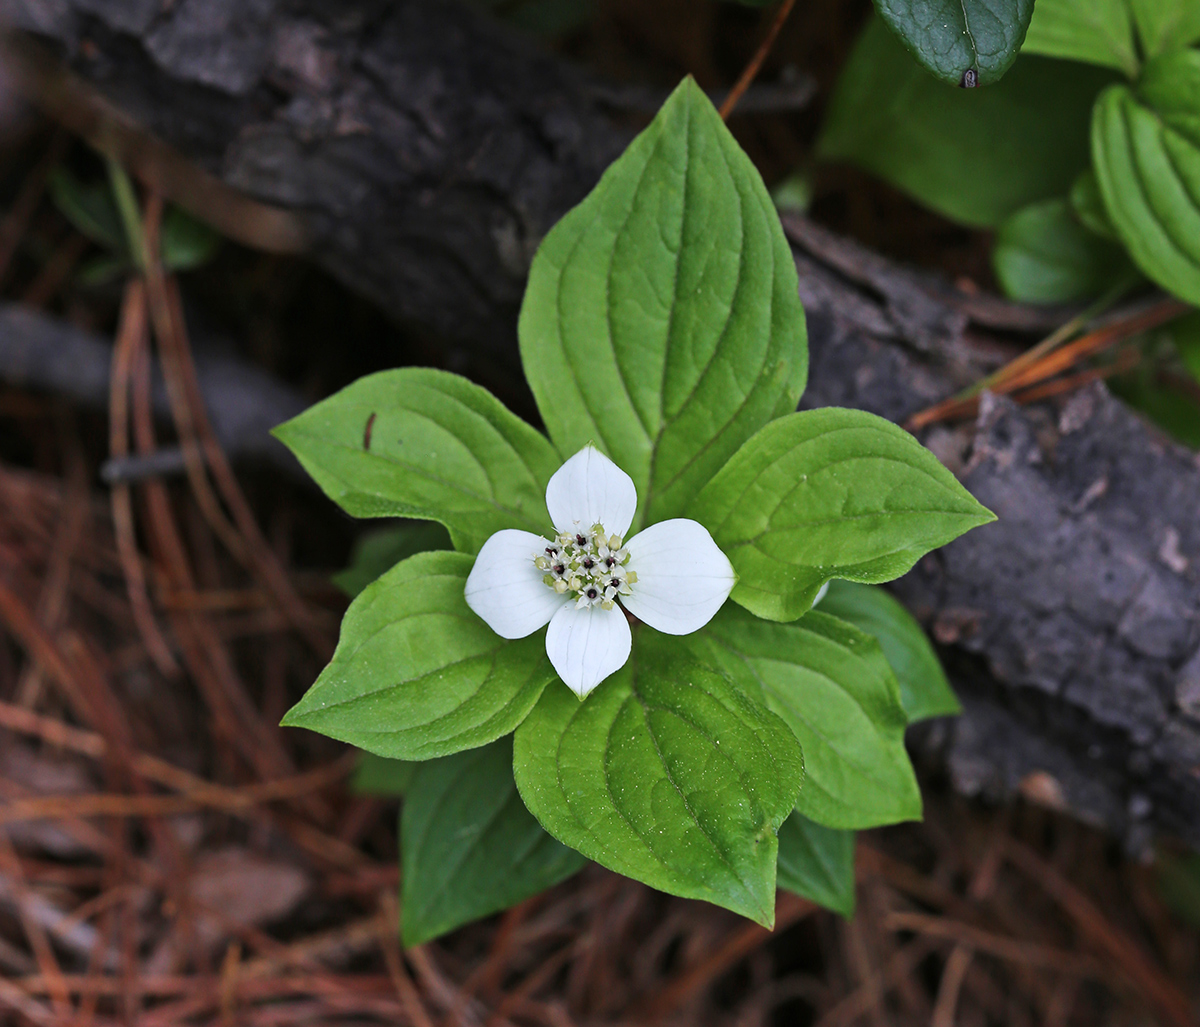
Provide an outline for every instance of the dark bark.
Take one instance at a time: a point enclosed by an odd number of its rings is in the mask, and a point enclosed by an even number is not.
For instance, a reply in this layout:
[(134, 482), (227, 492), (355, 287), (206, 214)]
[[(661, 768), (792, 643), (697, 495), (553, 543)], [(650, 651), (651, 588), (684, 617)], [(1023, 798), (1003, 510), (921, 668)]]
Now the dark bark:
[[(545, 230), (588, 189), (630, 135), (581, 77), (444, 0), (325, 5), (263, 0), (180, 0), (166, 9), (156, 0), (7, 0), (23, 24), (54, 40), (74, 70), (123, 110), (230, 185), (304, 213), (315, 260), (394, 315), (481, 351), (511, 352), (517, 306), (529, 257)], [(924, 439), (1001, 518), (928, 557), (894, 589), (933, 630), (964, 701), (966, 716), (919, 731), (917, 743), (945, 760), (959, 789), (1001, 797), (1019, 788), (1119, 832), (1136, 849), (1158, 828), (1200, 841), (1200, 467), (1192, 455), (1162, 439), (1097, 386), (1056, 407), (1019, 409), (1003, 399), (986, 402), (976, 431), (933, 429)], [(994, 354), (964, 340), (967, 325), (1034, 331), (1058, 316), (960, 294), (929, 275), (909, 272), (800, 221), (790, 224), (809, 322), (812, 370), (806, 405), (840, 404), (868, 408), (897, 421), (971, 380)]]

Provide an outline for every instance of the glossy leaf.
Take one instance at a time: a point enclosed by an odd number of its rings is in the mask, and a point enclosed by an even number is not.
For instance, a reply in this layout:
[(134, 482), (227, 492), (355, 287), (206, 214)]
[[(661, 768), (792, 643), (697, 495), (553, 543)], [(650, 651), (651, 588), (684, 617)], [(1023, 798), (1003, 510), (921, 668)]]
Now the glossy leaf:
[(807, 363), (804, 322), (793, 259), (773, 205), (757, 171), (729, 133), (705, 95), (689, 77), (676, 89), (652, 123), (607, 170), (595, 190), (551, 230), (534, 259), (519, 323), (522, 362), (550, 436), (565, 455), (593, 442), (634, 479), (640, 501), (634, 527), (682, 514), (691, 498), (748, 436), (777, 414), (794, 409), (805, 382)]
[(854, 864), (856, 832), (828, 828), (809, 820), (796, 811), (784, 823), (779, 832), (779, 849), (777, 879), (778, 887), (808, 899), (849, 919), (853, 916), (856, 901)]
[(417, 769), (420, 764), (412, 761), (385, 758), (369, 752), (362, 752), (351, 781), (351, 788), (354, 793), (387, 797), (403, 796), (410, 786)]
[(402, 933), (405, 946), (418, 945), (471, 921), (508, 908), (578, 872), (587, 860), (548, 835), (523, 805), (512, 776), (512, 738), (503, 738), (486, 746), (420, 764), (407, 791), (400, 823), (402, 886)]
[(418, 552), (452, 548), (451, 540), (444, 527), (436, 522), (424, 521), (408, 521), (397, 525), (364, 534), (356, 541), (349, 566), (341, 572), (333, 576), (334, 583), (353, 599), (368, 585), (396, 564)]
[(1022, 56), (998, 84), (982, 89), (955, 89), (940, 83), (916, 65), (897, 39), (877, 18), (869, 23), (838, 79), (817, 144), (821, 159), (851, 162), (873, 173), (945, 216), (972, 226), (993, 227), (1016, 210), (1037, 200), (1063, 195), (1088, 163), (1087, 121), (1095, 96), (1113, 77), (1111, 72), (1069, 62)]
[(1037, 0), (1023, 47), (1023, 53), (1070, 59), (1113, 68), (1133, 78), (1138, 72), (1139, 60), (1129, 0)]
[(330, 498), (357, 517), (408, 517), (438, 521), (448, 528), (456, 549), (475, 552), (491, 534), (503, 528), (520, 528), (542, 534), (550, 529), (545, 503), (545, 486), (562, 461), (546, 438), (510, 412), (487, 391), (458, 376), (433, 369), (405, 368), (366, 376), (276, 429), (274, 434), (289, 447)]
[(1111, 86), (1098, 99), (1092, 121), (1093, 163), (1101, 193), (1112, 223), (1137, 266), (1156, 283), (1189, 303), (1200, 304), (1200, 50), (1172, 52), (1149, 63), (1136, 93), (1127, 86)]
[(720, 673), (686, 655), (675, 641), (641, 627), (630, 662), (580, 703), (566, 688), (548, 688), (514, 737), (514, 766), (517, 783), (526, 805), (552, 835), (604, 866), (672, 894), (710, 901), (769, 926), (773, 921), (778, 828), (794, 807), (802, 783), (803, 763), (794, 735), (780, 719), (747, 696)]
[(767, 706), (792, 728), (804, 753), (805, 779), (795, 808), (814, 821), (835, 828), (867, 828), (921, 817), (921, 796), (903, 742), (908, 720), (901, 705), (898, 684), (878, 642), (864, 631), (817, 610), (792, 624), (773, 624), (728, 607), (705, 629), (725, 669), (749, 694), (762, 696)]
[(515, 729), (555, 676), (546, 656), (541, 632), (513, 642), (502, 639), (468, 608), (463, 592), (472, 557), (454, 552), (427, 552), (408, 558), (365, 589), (348, 609), (333, 659), (303, 698), (284, 718), (283, 725), (309, 728), (388, 758), (423, 760), (483, 745)]
[(992, 254), (993, 267), (1004, 292), (1011, 298), (1022, 302), (1040, 304), (1060, 303), (1094, 297), (1121, 280), (1133, 276), (1134, 271), (1122, 247), (1094, 233), (1075, 216), (1071, 203), (1065, 199), (1053, 199), (1032, 204), (1011, 215), (1000, 227)]
[(902, 604), (880, 587), (841, 580), (829, 582), (829, 590), (819, 605), (820, 612), (832, 615), (855, 626), (876, 639), (897, 679), (901, 704), (909, 722), (940, 716), (956, 715), (962, 710), (930, 641), (921, 626)]
[[(950, 85), (987, 85), (999, 80), (1016, 59), (1034, 8), (1034, 0), (876, 0), (875, 6), (880, 16), (901, 39), (912, 54), (925, 68)], [(968, 72), (974, 76), (975, 82), (969, 82)]]
[(836, 577), (874, 584), (905, 574), (919, 557), (995, 517), (972, 497), (942, 465), (908, 433), (882, 418), (857, 410), (826, 408), (789, 415), (770, 423), (743, 446), (698, 497), (691, 515), (707, 527), (740, 576), (730, 597), (760, 617), (788, 622), (808, 610), (822, 584)]

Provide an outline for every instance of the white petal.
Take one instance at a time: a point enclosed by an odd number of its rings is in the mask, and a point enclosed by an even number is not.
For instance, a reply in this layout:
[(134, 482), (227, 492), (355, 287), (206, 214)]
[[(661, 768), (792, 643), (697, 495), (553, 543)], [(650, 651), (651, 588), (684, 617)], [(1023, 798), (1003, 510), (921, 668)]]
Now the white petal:
[(635, 616), (659, 631), (677, 635), (688, 634), (704, 626), (717, 612), (732, 590), (736, 577), (730, 562), (701, 524), (689, 519), (678, 518), (659, 522), (640, 532), (626, 543), (630, 556), (628, 569), (637, 573), (637, 581), (630, 586), (632, 594), (622, 598), (622, 603)]
[(465, 584), (465, 597), (469, 606), (500, 636), (510, 639), (525, 637), (549, 622), (554, 615), (570, 598), (556, 593), (543, 582), (543, 573), (534, 564), (534, 559), (543, 552), (548, 543), (546, 539), (529, 532), (506, 528), (492, 535), (481, 548)]
[(609, 534), (624, 536), (632, 523), (637, 503), (636, 488), (631, 478), (612, 461), (589, 444), (566, 461), (550, 479), (546, 492), (546, 502), (551, 521), (559, 532), (568, 532), (589, 528), (596, 523), (601, 523)]
[(546, 639), (547, 653), (555, 669), (564, 682), (582, 699), (607, 677), (622, 667), (628, 659), (631, 651), (631, 631), (624, 613), (619, 606), (607, 611), (597, 604), (580, 609), (570, 606), (559, 610), (551, 620)]
[(827, 593), (829, 589), (829, 582), (825, 582), (820, 588), (816, 596), (813, 601), (812, 606), (815, 608), (820, 603)]

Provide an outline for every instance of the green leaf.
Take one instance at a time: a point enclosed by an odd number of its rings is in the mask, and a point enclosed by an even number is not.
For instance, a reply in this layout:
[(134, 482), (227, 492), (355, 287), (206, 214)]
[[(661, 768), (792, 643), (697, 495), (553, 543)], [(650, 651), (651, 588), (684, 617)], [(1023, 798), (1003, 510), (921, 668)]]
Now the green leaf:
[(343, 571), (333, 576), (334, 583), (351, 597), (357, 596), (365, 587), (396, 564), (418, 552), (451, 548), (450, 538), (444, 527), (436, 522), (412, 521), (365, 534), (356, 541), (349, 566)]
[(1116, 230), (1138, 267), (1160, 286), (1192, 304), (1200, 304), (1200, 50), (1171, 52), (1148, 63), (1136, 94), (1127, 86), (1110, 86), (1097, 101), (1092, 122), (1093, 164), (1107, 211)]
[(1088, 164), (1087, 120), (1095, 96), (1113, 77), (1110, 71), (1023, 55), (1001, 82), (985, 89), (955, 89), (940, 83), (915, 64), (892, 33), (877, 19), (873, 19), (856, 45), (836, 84), (817, 145), (821, 159), (848, 161), (870, 171), (945, 216), (972, 226), (993, 227), (1019, 208), (1037, 200), (1065, 194), (1074, 179)]
[(486, 744), (512, 731), (526, 716), (547, 684), (557, 678), (545, 654), (543, 633), (508, 642), (497, 635), (466, 605), (463, 587), (474, 560), (466, 554), (428, 551), (408, 558), (365, 589), (349, 607), (333, 659), (299, 703), (284, 717), (283, 725), (305, 727), (392, 759), (423, 760)]
[(767, 706), (792, 728), (804, 753), (805, 779), (795, 808), (811, 819), (828, 827), (859, 829), (921, 817), (921, 797), (903, 741), (907, 722), (896, 679), (877, 641), (861, 629), (815, 610), (793, 624), (768, 623), (728, 606), (705, 629), (725, 670), (751, 695), (762, 695)]
[(961, 712), (961, 707), (947, 679), (939, 659), (922, 627), (898, 601), (880, 587), (839, 580), (829, 582), (829, 590), (820, 603), (820, 611), (852, 624), (877, 640), (898, 681), (900, 701), (909, 723), (931, 717), (955, 715)]
[(528, 808), (551, 834), (604, 866), (672, 894), (709, 901), (768, 925), (773, 924), (778, 828), (794, 807), (803, 777), (803, 762), (794, 735), (780, 719), (749, 698), (722, 674), (688, 656), (680, 641), (642, 627), (637, 631), (631, 661), (581, 702), (564, 687), (549, 687), (514, 737), (514, 766), (517, 784)]
[(1109, 384), (1115, 395), (1140, 412), (1181, 443), (1194, 449), (1200, 449), (1200, 406), (1191, 396), (1160, 381), (1153, 366), (1144, 365), (1127, 374), (1109, 378)]
[(406, 795), (401, 818), (402, 933), (405, 946), (418, 945), (471, 921), (508, 908), (578, 872), (586, 859), (549, 836), (524, 806), (512, 778), (512, 738), (504, 738), (484, 747), (420, 764)]
[(1104, 204), (1094, 172), (1090, 167), (1077, 177), (1069, 192), (1069, 200), (1072, 210), (1079, 222), (1095, 234), (1105, 239), (1116, 240), (1117, 236)]
[(1010, 298), (1027, 303), (1059, 303), (1093, 297), (1135, 273), (1123, 248), (1089, 230), (1076, 218), (1070, 202), (1065, 199), (1052, 199), (1031, 204), (1010, 216), (1000, 227), (992, 254), (993, 268), (1004, 291)]
[(562, 461), (545, 437), (507, 410), (492, 394), (456, 375), (427, 368), (404, 368), (366, 376), (274, 430), (331, 499), (355, 517), (409, 517), (438, 521), (448, 528), (456, 549), (474, 553), (491, 534), (504, 528), (519, 528), (543, 534), (551, 528), (545, 505), (545, 485)]
[(363, 794), (390, 797), (404, 795), (410, 786), (419, 764), (411, 761), (385, 758), (369, 752), (362, 752), (351, 782), (351, 790), (357, 794)]
[(1148, 59), (1175, 49), (1182, 49), (1200, 40), (1200, 5), (1193, 0), (1128, 0), (1142, 45), (1142, 50)]
[(80, 285), (90, 288), (97, 288), (108, 284), (129, 273), (132, 268), (129, 258), (100, 252), (82, 261), (75, 278)]
[(1178, 355), (1187, 370), (1200, 383), (1200, 311), (1195, 311), (1174, 320), (1166, 327)]
[(809, 820), (795, 811), (780, 828), (777, 882), (779, 888), (801, 896), (840, 914), (848, 919), (853, 917), (856, 899), (854, 863), (856, 832), (828, 828)]
[(924, 67), (948, 84), (958, 86), (966, 84), (968, 71), (975, 73), (976, 85), (987, 85), (999, 80), (1015, 61), (1035, 6), (1032, 0), (879, 0), (874, 3), (880, 16), (901, 39), (912, 54)]
[(120, 217), (107, 182), (84, 185), (64, 168), (58, 167), (51, 172), (47, 185), (52, 201), (59, 210), (79, 232), (94, 242), (120, 254), (126, 254), (127, 247)]
[(162, 260), (167, 269), (173, 271), (189, 270), (202, 265), (214, 256), (222, 241), (221, 235), (211, 227), (193, 217), (181, 208), (173, 205), (167, 208), (163, 217), (160, 243)]
[(1139, 61), (1129, 0), (1037, 0), (1022, 50), (1026, 54), (1040, 54), (1114, 68), (1132, 78), (1138, 74)]
[(697, 498), (690, 515), (707, 527), (740, 576), (731, 598), (762, 618), (791, 621), (809, 609), (821, 585), (835, 577), (870, 583), (888, 581), (906, 572), (921, 556), (995, 517), (972, 497), (942, 465), (908, 433), (880, 417), (857, 410), (826, 408), (781, 417), (761, 430), (740, 449)]
[(1200, 931), (1200, 853), (1193, 852), (1181, 855), (1171, 855), (1160, 853), (1155, 861), (1158, 889), (1163, 900), (1178, 917)]
[(794, 409), (807, 375), (805, 325), (791, 252), (762, 179), (690, 77), (675, 90), (651, 124), (609, 168), (594, 191), (550, 231), (533, 262), (519, 324), (522, 362), (550, 436), (565, 455), (592, 441), (633, 478), (640, 499), (635, 527), (682, 514), (691, 498), (742, 443), (773, 416)]

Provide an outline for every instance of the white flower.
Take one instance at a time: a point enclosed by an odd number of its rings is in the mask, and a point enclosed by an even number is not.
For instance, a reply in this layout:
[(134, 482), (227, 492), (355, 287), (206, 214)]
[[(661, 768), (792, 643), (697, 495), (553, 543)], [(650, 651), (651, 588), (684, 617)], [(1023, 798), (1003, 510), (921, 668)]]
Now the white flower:
[(654, 524), (625, 541), (638, 501), (633, 479), (590, 444), (565, 462), (547, 484), (546, 505), (557, 535), (552, 539), (511, 528), (494, 533), (481, 548), (465, 586), (466, 603), (498, 634), (509, 639), (523, 638), (547, 624), (546, 651), (558, 675), (581, 699), (629, 660), (632, 638), (626, 611), (661, 632), (683, 636), (701, 628), (718, 612), (737, 580), (731, 564), (701, 523), (680, 517)]

